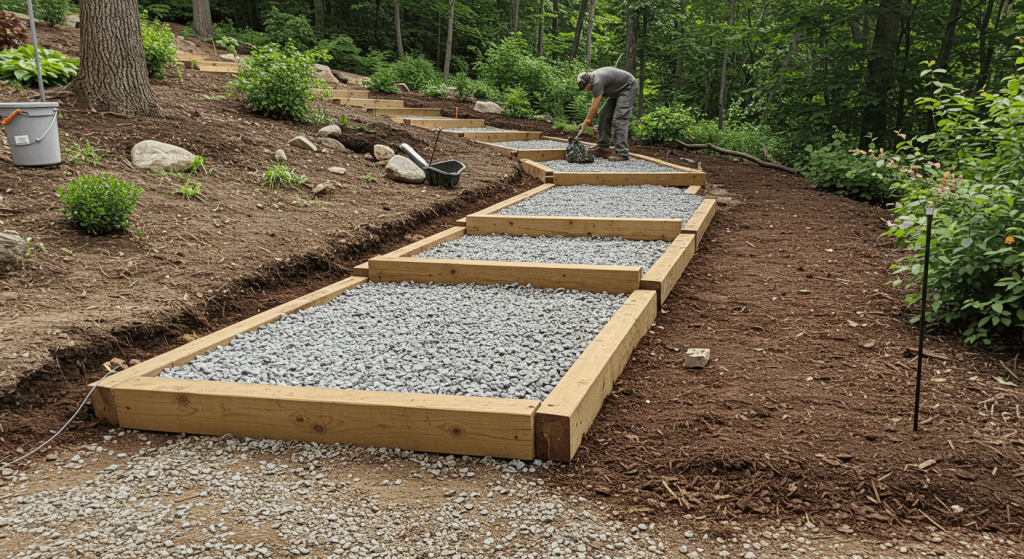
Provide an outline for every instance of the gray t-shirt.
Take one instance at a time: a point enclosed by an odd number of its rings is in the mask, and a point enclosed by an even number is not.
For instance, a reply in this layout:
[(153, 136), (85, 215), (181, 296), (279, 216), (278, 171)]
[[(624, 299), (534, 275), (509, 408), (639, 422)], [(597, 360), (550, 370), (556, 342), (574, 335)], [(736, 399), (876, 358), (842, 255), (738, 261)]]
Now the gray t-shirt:
[(635, 78), (628, 72), (612, 67), (604, 67), (592, 71), (592, 91), (594, 99), (600, 96), (611, 98), (617, 98), (630, 89), (630, 87), (637, 83)]

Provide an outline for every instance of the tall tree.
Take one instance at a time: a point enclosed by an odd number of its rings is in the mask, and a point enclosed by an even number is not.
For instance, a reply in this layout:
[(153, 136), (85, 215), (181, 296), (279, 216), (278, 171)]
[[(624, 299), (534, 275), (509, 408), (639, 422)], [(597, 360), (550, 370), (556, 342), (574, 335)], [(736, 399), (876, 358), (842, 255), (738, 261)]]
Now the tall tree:
[(400, 22), (401, 18), (400, 11), (400, 0), (395, 0), (394, 7), (395, 5), (395, 16), (396, 36), (398, 56), (399, 59), (404, 58), (404, 53), (402, 39), (401, 26)]
[(558, 0), (552, 0), (552, 7), (554, 15), (552, 23), (552, 29), (553, 35), (557, 36), (559, 32), (559, 11)]
[[(726, 40), (722, 63), (720, 85), (718, 115), (718, 128), (722, 131), (724, 124), (724, 116), (726, 100), (727, 84), (727, 75), (730, 46), (730, 42)], [(735, 24), (735, 20), (737, 8), (736, 0), (732, 4), (729, 26), (731, 27)]]
[(160, 116), (160, 111), (149, 83), (140, 28), (139, 8), (137, 0), (80, 0), (80, 67), (72, 85), (74, 91), (90, 107), (96, 110), (113, 112), (133, 116), (139, 115)]
[(512, 33), (518, 32), (519, 28), (519, 0), (511, 0), (511, 12), (510, 29)]
[(637, 29), (637, 12), (631, 5), (627, 5), (627, 11), (626, 24), (625, 47), (624, 57), (625, 57), (624, 67), (625, 71), (635, 76), (637, 65), (636, 49)]
[(592, 45), (592, 40), (595, 12), (596, 0), (589, 0), (589, 5), (590, 3), (586, 39), (586, 65), (589, 69), (591, 65)]
[(589, 0), (581, 0), (579, 14), (576, 23), (574, 38), (570, 53), (570, 61), (574, 60), (577, 54), (581, 36), (581, 34), (586, 17), (587, 9), (589, 4)]
[(951, 0), (948, 16), (946, 20), (946, 28), (942, 40), (939, 55), (936, 63), (936, 67), (949, 70), (949, 60), (955, 38), (957, 25), (960, 18), (960, 12), (962, 5), (962, 0)]
[(880, 135), (889, 130), (887, 120), (890, 110), (889, 94), (896, 81), (895, 61), (899, 47), (901, 16), (901, 0), (878, 0), (878, 14), (876, 20), (875, 32), (868, 55), (867, 72), (865, 83), (865, 93), (868, 101), (862, 112), (860, 138), (860, 149), (867, 149), (871, 141), (870, 135)]
[(212, 39), (213, 35), (213, 28), (210, 4), (210, 0), (192, 0), (193, 10), (193, 26), (196, 33), (201, 39)]
[(317, 29), (322, 29), (326, 26), (325, 9), (325, 0), (314, 0), (314, 24)]
[(544, 54), (545, 16), (545, 0), (540, 0), (540, 4), (538, 10), (539, 21), (538, 26), (538, 56), (543, 58)]
[(449, 11), (448, 28), (445, 59), (443, 75), (443, 81), (447, 82), (449, 76), (451, 57), (453, 33), (455, 0), (449, 0)]

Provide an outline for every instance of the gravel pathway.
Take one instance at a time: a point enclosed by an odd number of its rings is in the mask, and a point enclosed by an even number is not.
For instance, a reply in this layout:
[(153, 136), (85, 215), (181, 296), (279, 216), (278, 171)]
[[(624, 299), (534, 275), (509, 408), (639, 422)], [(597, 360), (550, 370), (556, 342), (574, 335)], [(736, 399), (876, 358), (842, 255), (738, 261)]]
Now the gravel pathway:
[(544, 216), (557, 216), (576, 217), (581, 216), (621, 218), (625, 219), (648, 218), (689, 220), (705, 197), (686, 194), (679, 188), (650, 185), (629, 186), (573, 185), (555, 187), (499, 211), (499, 215)]
[(276, 385), (528, 399), (544, 399), (597, 334), (627, 299), (623, 296), (516, 286), (485, 286), (401, 283), (366, 283), (326, 304), (288, 315), (253, 332), (240, 335), (227, 345), (195, 358), (191, 363), (161, 372), (163, 377)]
[[(510, 148), (523, 150), (530, 149), (536, 150), (545, 149), (554, 149), (565, 150), (567, 145), (566, 143), (549, 140), (532, 140), (528, 141), (519, 141), (497, 142), (496, 145)], [(542, 164), (547, 164), (547, 162), (543, 162)]]
[(488, 127), (481, 127), (477, 128), (446, 128), (442, 130), (449, 132), (463, 133), (466, 132), (508, 132), (508, 130), (498, 128)]
[(455, 240), (436, 246), (414, 257), (421, 258), (472, 260), (485, 260), (507, 262), (528, 262), (620, 266), (641, 266), (645, 274), (671, 244), (666, 241), (638, 241), (619, 238), (543, 236), (535, 237), (526, 236), (516, 237), (505, 234), (481, 235), (466, 235)]
[(596, 157), (594, 163), (579, 164), (561, 160), (545, 161), (539, 163), (557, 172), (674, 172), (682, 172), (676, 169), (641, 159), (632, 158), (626, 161), (614, 162), (604, 158)]

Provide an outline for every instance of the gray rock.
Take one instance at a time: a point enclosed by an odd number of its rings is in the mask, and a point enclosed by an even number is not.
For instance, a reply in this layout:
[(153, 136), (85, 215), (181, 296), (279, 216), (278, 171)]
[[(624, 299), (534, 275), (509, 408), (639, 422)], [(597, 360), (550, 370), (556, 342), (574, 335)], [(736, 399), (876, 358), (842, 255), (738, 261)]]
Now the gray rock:
[(154, 170), (179, 170), (187, 168), (194, 161), (196, 156), (187, 150), (180, 147), (151, 140), (146, 140), (136, 144), (131, 150), (132, 164), (136, 167)]
[(406, 157), (397, 155), (390, 158), (385, 169), (387, 177), (395, 181), (416, 184), (423, 183), (426, 179), (426, 173)]
[(394, 150), (387, 146), (378, 144), (374, 146), (374, 156), (376, 160), (380, 161), (387, 160), (393, 157), (395, 154)]
[(11, 265), (16, 263), (27, 253), (28, 247), (26, 242), (18, 235), (0, 233), (0, 265)]
[(311, 193), (315, 196), (325, 191), (331, 191), (335, 190), (338, 185), (338, 183), (334, 181), (328, 181), (318, 184), (317, 186), (311, 189)]
[(449, 99), (456, 100), (457, 98), (457, 88), (453, 87), (448, 87), (447, 89), (446, 87), (447, 98)]
[(410, 88), (404, 83), (397, 83), (393, 85), (402, 93), (408, 93), (410, 92)]
[(318, 136), (322, 137), (326, 137), (337, 138), (341, 137), (342, 133), (340, 126), (336, 125), (329, 125), (322, 128), (318, 131)]
[(320, 64), (314, 64), (314, 69), (318, 78), (322, 79), (329, 84), (340, 84), (340, 82), (333, 74), (328, 66)]
[(297, 136), (288, 142), (288, 145), (302, 149), (314, 152), (318, 152), (316, 145), (304, 136)]
[(348, 152), (349, 150), (339, 141), (333, 138), (322, 138), (321, 141), (322, 144), (325, 149), (331, 149), (343, 152)]
[(274, 157), (277, 162), (287, 162), (287, 156), (284, 150), (283, 149), (279, 149), (275, 152)]
[(334, 174), (340, 175), (344, 175), (347, 171), (345, 168), (341, 167), (331, 167), (327, 170)]
[(708, 364), (710, 360), (710, 349), (695, 349), (689, 349), (685, 352), (684, 361), (684, 366), (687, 368), (705, 368)]
[(230, 53), (226, 53), (228, 54), (223, 54), (218, 57), (222, 59), (225, 61), (230, 62), (237, 62), (237, 57)]
[(477, 101), (474, 106), (474, 111), (482, 113), (491, 114), (501, 114), (504, 110), (501, 106), (496, 103), (489, 101)]

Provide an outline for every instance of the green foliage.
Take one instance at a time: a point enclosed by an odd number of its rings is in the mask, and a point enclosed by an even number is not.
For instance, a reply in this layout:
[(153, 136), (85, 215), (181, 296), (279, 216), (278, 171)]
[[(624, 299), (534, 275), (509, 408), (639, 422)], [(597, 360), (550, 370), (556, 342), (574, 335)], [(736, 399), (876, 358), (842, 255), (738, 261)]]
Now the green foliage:
[(331, 67), (367, 76), (372, 70), (370, 66), (371, 62), (360, 55), (362, 51), (354, 43), (351, 37), (339, 33), (330, 39), (321, 40), (317, 47), (324, 50), (331, 56), (332, 62)]
[(215, 40), (215, 44), (220, 47), (232, 53), (233, 54), (237, 54), (237, 46), (239, 45), (239, 41), (233, 37), (225, 36)]
[[(697, 123), (693, 111), (685, 107), (675, 106), (677, 107), (661, 107), (646, 113), (639, 121), (635, 123), (630, 131), (630, 135), (639, 141), (650, 144), (659, 143), (668, 143), (678, 141), (690, 142), (690, 133)], [(584, 114), (577, 119), (583, 120), (590, 106), (585, 109), (578, 107)]]
[(65, 25), (67, 21), (67, 16), (72, 12), (72, 6), (68, 0), (34, 0), (33, 4), (34, 14), (37, 18), (46, 22), (48, 26), (53, 27), (57, 25)]
[(230, 18), (214, 24), (213, 38), (219, 42), (228, 38), (233, 39), (241, 43), (245, 43), (255, 46), (262, 46), (272, 42), (269, 36), (265, 33), (253, 30), (247, 27), (242, 29), (236, 28)]
[[(15, 49), (0, 51), (0, 79), (7, 79), (25, 86), (35, 86), (37, 82), (37, 75), (34, 57), (35, 53), (33, 45), (26, 45)], [(58, 52), (50, 49), (40, 48), (40, 65), (42, 72), (44, 84), (48, 86), (64, 86), (77, 74), (79, 60), (69, 58)]]
[(897, 180), (896, 171), (891, 167), (885, 167), (884, 150), (871, 145), (868, 152), (850, 148), (856, 145), (852, 138), (837, 130), (834, 134), (832, 143), (816, 149), (809, 144), (805, 149), (809, 155), (805, 161), (798, 163), (797, 170), (808, 180), (814, 183), (821, 189), (837, 193), (847, 197), (876, 204), (881, 204), (890, 200), (893, 194), (892, 184)]
[(175, 62), (176, 54), (176, 47), (173, 33), (168, 24), (161, 24), (158, 20), (149, 20), (148, 13), (144, 11), (141, 15), (141, 32), (145, 54), (147, 70), (150, 77), (161, 79), (165, 78), (164, 71), (167, 66)]
[(72, 180), (62, 189), (57, 188), (57, 196), (64, 204), (62, 211), (69, 220), (86, 230), (89, 234), (98, 235), (116, 232), (129, 227), (128, 219), (133, 211), (142, 189), (134, 186), (129, 182), (117, 180), (115, 176), (108, 174), (84, 175)]
[(292, 42), (301, 48), (309, 48), (316, 44), (316, 36), (307, 18), (286, 13), (279, 10), (273, 4), (263, 22), (266, 34), (270, 41), (282, 45)]
[(525, 92), (520, 89), (515, 88), (508, 91), (500, 103), (505, 110), (501, 113), (504, 115), (519, 118), (530, 118), (535, 114)]
[(507, 37), (500, 43), (489, 49), (476, 63), (475, 68), (480, 79), (502, 90), (518, 88), (524, 91), (538, 92), (552, 85), (551, 65), (545, 60), (533, 56), (531, 47), (520, 32)]
[(450, 78), (448, 83), (450, 87), (455, 87), (457, 91), (456, 94), (459, 99), (464, 99), (470, 96), (480, 99), (490, 99), (488, 100), (500, 99), (501, 95), (497, 88), (483, 81), (473, 79), (465, 73), (459, 73)]
[(394, 86), (398, 82), (397, 73), (393, 67), (389, 65), (385, 65), (375, 70), (369, 78), (363, 82), (369, 90), (387, 93), (397, 93), (400, 91)]
[(204, 201), (201, 191), (203, 184), (194, 180), (191, 172), (186, 178), (186, 182), (177, 189), (168, 191), (171, 194), (181, 194), (185, 199), (191, 201), (194, 197)]
[(273, 189), (282, 186), (286, 186), (297, 190), (301, 190), (301, 185), (309, 181), (305, 176), (300, 175), (291, 171), (287, 164), (283, 163), (275, 163), (265, 172), (262, 183), (270, 189)]
[(318, 49), (302, 52), (289, 43), (284, 46), (270, 45), (256, 49), (251, 55), (240, 63), (238, 76), (229, 84), (229, 88), (257, 113), (271, 118), (309, 123), (312, 119), (312, 105), (316, 98), (329, 98), (330, 90), (315, 94), (310, 89), (328, 89), (326, 82), (316, 76), (313, 66), (314, 60), (328, 56), (325, 52)]
[(191, 174), (198, 173), (201, 169), (205, 174), (209, 174), (209, 172), (204, 165), (209, 159), (201, 155), (200, 155), (195, 157), (195, 158), (185, 170)]
[(350, 126), (351, 124), (348, 120), (346, 115), (341, 113), (338, 117), (338, 122), (336, 123), (340, 126)]
[[(906, 299), (908, 303), (919, 302), (923, 270), (925, 210), (928, 203), (934, 204), (935, 214), (931, 252), (927, 320), (945, 322), (959, 327), (967, 342), (990, 343), (995, 335), (1012, 334), (1017, 340), (1024, 321), (1024, 211), (1019, 205), (1024, 196), (1024, 161), (1021, 150), (1024, 145), (1024, 99), (1021, 95), (1019, 74), (1013, 74), (1003, 79), (1005, 86), (997, 93), (982, 92), (971, 98), (950, 84), (939, 81), (938, 70), (927, 70), (935, 96), (918, 99), (918, 104), (937, 116), (937, 132), (902, 143), (890, 164), (900, 167), (900, 186), (905, 194), (896, 208), (897, 224), (888, 232), (914, 253), (893, 267), (904, 278), (893, 282), (915, 290)], [(1024, 56), (1017, 55), (1016, 65), (1024, 65)]]
[(397, 83), (405, 83), (410, 89), (430, 95), (444, 97), (444, 95), (437, 95), (438, 88), (442, 83), (441, 76), (434, 67), (432, 63), (421, 56), (409, 55), (401, 59), (388, 63), (378, 64), (366, 84), (367, 88), (376, 91), (392, 93), (399, 91), (393, 86)]
[(24, 0), (0, 0), (0, 11), (16, 12), (21, 13), (27, 13), (27, 2)]
[(97, 166), (102, 164), (102, 158), (112, 156), (109, 154), (101, 153), (90, 144), (89, 140), (85, 140), (84, 144), (71, 144), (64, 147), (63, 151), (72, 157), (70, 160), (72, 163), (79, 162), (85, 162)]

